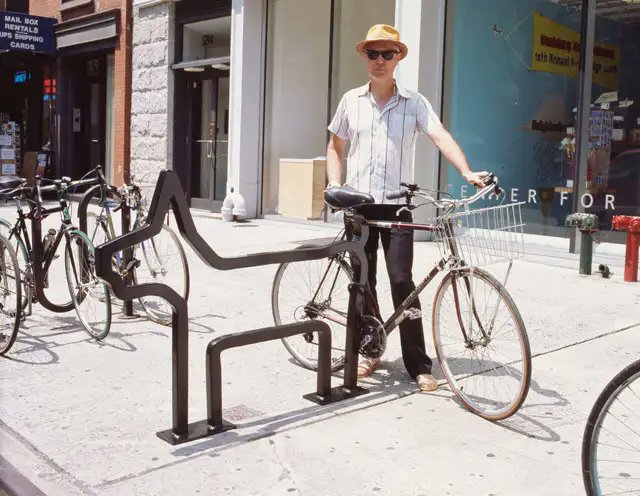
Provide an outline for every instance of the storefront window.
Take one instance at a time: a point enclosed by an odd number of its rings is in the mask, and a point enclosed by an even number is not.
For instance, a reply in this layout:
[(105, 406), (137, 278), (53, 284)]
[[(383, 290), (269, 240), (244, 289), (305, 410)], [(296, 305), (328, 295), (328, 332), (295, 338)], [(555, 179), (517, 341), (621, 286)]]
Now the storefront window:
[(230, 56), (230, 50), (231, 16), (223, 17), (185, 24), (183, 31), (183, 62), (206, 59), (228, 57)]
[[(322, 161), (326, 152), (327, 125), (343, 94), (350, 89), (364, 84), (367, 80), (366, 68), (355, 51), (355, 44), (364, 38), (370, 26), (379, 23), (394, 24), (395, 0), (270, 0), (268, 12), (268, 39), (267, 43), (263, 193), (263, 213), (283, 212), (278, 209), (280, 198), (279, 186), (281, 179), (281, 164), (286, 162), (295, 175), (304, 167), (310, 167), (313, 185), (306, 189), (300, 184), (299, 204), (308, 202), (324, 188), (324, 167)], [(318, 208), (322, 208), (321, 194), (318, 207), (313, 208), (313, 217), (318, 216)]]
[(346, 91), (364, 84), (368, 79), (366, 68), (359, 55), (354, 48), (357, 43), (365, 38), (367, 31), (372, 25), (382, 23), (394, 25), (395, 13), (395, 0), (336, 0), (334, 8), (334, 27), (332, 77), (331, 96), (331, 115), (335, 111), (342, 96)]
[[(568, 235), (563, 221), (572, 208), (570, 194), (575, 163), (574, 142), (578, 85), (577, 68), (579, 52), (572, 52), (561, 60), (549, 60), (549, 46), (559, 43), (566, 31), (579, 32), (580, 12), (549, 1), (525, 0), (456, 0), (448, 2), (445, 72), (445, 123), (464, 150), (474, 170), (487, 170), (495, 172), (506, 189), (507, 201), (524, 201), (523, 216), (529, 232), (560, 236)], [(458, 196), (468, 195), (471, 191), (450, 165), (442, 167), (443, 188)], [(486, 202), (496, 202), (494, 197)]]
[[(264, 139), (263, 208), (264, 214), (277, 212), (281, 161), (307, 160), (324, 155), (326, 144), (326, 124), (328, 93), (330, 15), (331, 5), (329, 1), (307, 0), (274, 0), (269, 2), (268, 15), (268, 33), (266, 66), (265, 135)], [(302, 185), (299, 193), (302, 200)]]
[(617, 215), (640, 215), (640, 116), (640, 86), (638, 82), (640, 75), (640, 29), (629, 22), (628, 15), (623, 11), (618, 12), (609, 10), (604, 16), (598, 15), (596, 19), (592, 96), (591, 100), (589, 157), (584, 188), (580, 193), (580, 202), (587, 212), (597, 214), (600, 220), (601, 240), (607, 240), (614, 237), (610, 233), (612, 216)]

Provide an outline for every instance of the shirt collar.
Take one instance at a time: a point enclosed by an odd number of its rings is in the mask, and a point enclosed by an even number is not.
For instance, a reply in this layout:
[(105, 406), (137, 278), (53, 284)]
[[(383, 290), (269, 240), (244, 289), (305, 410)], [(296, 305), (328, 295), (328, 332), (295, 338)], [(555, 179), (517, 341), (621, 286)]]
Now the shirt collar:
[[(414, 93), (406, 88), (400, 85), (396, 81), (395, 85), (397, 94), (404, 98), (409, 99), (413, 96)], [(358, 96), (366, 96), (370, 94), (370, 83), (366, 83), (366, 84), (358, 88), (357, 93)]]

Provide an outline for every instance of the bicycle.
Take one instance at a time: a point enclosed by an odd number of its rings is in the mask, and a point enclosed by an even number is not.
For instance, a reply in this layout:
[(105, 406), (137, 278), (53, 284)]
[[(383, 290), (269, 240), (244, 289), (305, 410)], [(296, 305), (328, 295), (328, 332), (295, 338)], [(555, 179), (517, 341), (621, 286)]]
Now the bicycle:
[[(359, 352), (364, 357), (377, 358), (385, 351), (387, 335), (405, 319), (422, 318), (421, 311), (411, 308), (411, 304), (441, 271), (446, 273), (436, 292), (432, 312), (432, 333), (438, 359), (447, 382), (455, 394), (469, 410), (489, 420), (502, 420), (514, 414), (524, 402), (528, 392), (531, 376), (531, 352), (526, 330), (520, 314), (505, 286), (514, 259), (524, 256), (523, 227), (519, 202), (469, 211), (468, 206), (491, 193), (502, 194), (492, 174), (484, 187), (468, 199), (457, 200), (441, 196), (438, 200), (416, 185), (403, 183), (404, 190), (387, 194), (388, 199), (406, 199), (398, 210), (411, 210), (430, 203), (445, 211), (431, 224), (363, 220), (367, 226), (388, 229), (394, 228), (428, 231), (436, 236), (442, 257), (417, 287), (383, 324), (372, 314), (360, 316), (358, 325), (361, 336)], [(352, 271), (349, 261), (343, 253), (322, 261), (300, 262), (279, 265), (272, 286), (272, 312), (276, 325), (311, 319), (322, 319), (332, 327), (334, 342), (339, 342), (338, 333), (345, 327), (348, 304), (348, 288), (352, 281)], [(332, 209), (344, 211), (345, 228), (336, 238), (348, 237), (354, 217), (361, 214), (362, 206), (373, 203), (372, 196), (345, 188), (331, 188), (325, 194), (325, 201)], [(283, 343), (294, 359), (306, 368), (316, 369), (317, 336), (309, 334), (283, 339)], [(509, 262), (504, 284), (478, 266), (501, 261)], [(334, 347), (332, 354), (332, 371), (338, 371), (344, 364), (343, 349)], [(365, 308), (378, 309), (372, 296), (365, 288)], [(412, 204), (415, 196), (427, 201), (419, 205)], [(499, 352), (493, 353), (498, 341), (502, 342)]]
[(640, 423), (637, 413), (640, 409), (640, 359), (621, 370), (604, 388), (596, 400), (588, 417), (582, 440), (581, 461), (584, 487), (588, 496), (599, 496), (609, 494), (640, 494)]
[[(114, 255), (113, 265), (124, 279), (131, 272), (133, 284), (154, 283), (168, 284), (186, 300), (188, 299), (190, 282), (188, 264), (185, 252), (176, 234), (168, 225), (164, 224), (159, 234), (135, 247), (130, 260), (125, 260), (124, 253), (118, 252)], [(117, 188), (108, 184), (99, 167), (87, 174), (96, 173), (100, 190), (99, 213), (87, 212), (87, 233), (94, 246), (98, 246), (116, 238), (116, 232), (112, 215), (123, 208), (127, 208), (135, 214), (131, 230), (137, 229), (146, 222), (147, 211), (140, 187), (132, 182)], [(147, 316), (153, 321), (163, 325), (171, 325), (172, 317), (172, 308), (166, 301), (158, 297), (147, 296), (138, 299)], [(109, 195), (117, 197), (110, 200)]]
[[(53, 180), (51, 185), (41, 186), (41, 180), (38, 176), (33, 187), (26, 185), (26, 180), (22, 179), (0, 192), (5, 198), (15, 200), (18, 217), (14, 225), (0, 218), (0, 229), (6, 230), (8, 239), (14, 251), (18, 254), (20, 277), (24, 291), (20, 303), (21, 319), (32, 314), (32, 304), (37, 302), (52, 312), (60, 313), (75, 310), (84, 328), (91, 337), (100, 340), (107, 336), (111, 323), (111, 302), (107, 286), (95, 276), (94, 263), (94, 248), (87, 236), (72, 224), (70, 207), (67, 201), (67, 191), (73, 187), (95, 184), (95, 179), (72, 181), (68, 178)], [(52, 262), (59, 258), (58, 249), (65, 238), (64, 251), (64, 261), (65, 277), (71, 301), (53, 302), (44, 292), (48, 289)], [(46, 235), (42, 237), (42, 220), (54, 213), (61, 213), (61, 226), (57, 229), (49, 229)], [(42, 192), (56, 192), (58, 205), (51, 208), (43, 207)], [(31, 220), (32, 235), (29, 236), (25, 220)], [(24, 201), (30, 209), (25, 215), (22, 205)]]
[(16, 255), (8, 240), (2, 235), (0, 235), (0, 356), (8, 352), (15, 341), (18, 331), (20, 323), (20, 313), (21, 291), (20, 274)]

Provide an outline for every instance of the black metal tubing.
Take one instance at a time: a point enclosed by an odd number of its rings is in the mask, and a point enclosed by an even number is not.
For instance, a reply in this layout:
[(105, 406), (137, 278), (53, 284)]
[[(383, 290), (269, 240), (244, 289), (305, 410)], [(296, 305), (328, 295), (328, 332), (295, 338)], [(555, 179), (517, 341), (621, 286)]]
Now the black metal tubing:
[(171, 430), (161, 431), (158, 436), (171, 444), (178, 444), (234, 429), (235, 425), (223, 419), (222, 408), (222, 375), (221, 356), (222, 352), (228, 349), (269, 341), (306, 333), (318, 333), (319, 340), (318, 347), (318, 364), (316, 392), (304, 396), (319, 403), (328, 403), (332, 400), (330, 360), (331, 356), (331, 329), (325, 322), (317, 321), (307, 321), (290, 324), (253, 330), (221, 336), (211, 341), (206, 349), (206, 370), (207, 420), (193, 423), (189, 425), (189, 435), (177, 438)]
[[(98, 184), (86, 190), (79, 202), (78, 209), (79, 229), (89, 236), (87, 221), (88, 208), (93, 198), (102, 195), (103, 184)], [(130, 213), (129, 209), (126, 205), (122, 205), (121, 211), (122, 234), (130, 232)], [(125, 300), (123, 303), (123, 314), (126, 318), (135, 316), (133, 312), (133, 304), (131, 300)], [(123, 266), (128, 268), (128, 264), (132, 258), (133, 247), (126, 249), (123, 253)], [(133, 283), (133, 271), (128, 271), (126, 283), (129, 284)], [(118, 201), (124, 201), (119, 195), (108, 188), (108, 192), (116, 195)]]
[(304, 248), (286, 251), (261, 253), (227, 258), (219, 256), (197, 232), (178, 175), (173, 171), (164, 170), (160, 173), (149, 210), (146, 224), (135, 230), (114, 239), (96, 248), (95, 254), (97, 275), (110, 285), (115, 295), (122, 300), (131, 300), (146, 296), (158, 296), (167, 301), (173, 308), (172, 323), (172, 421), (171, 436), (176, 443), (189, 439), (188, 407), (188, 303), (173, 289), (163, 284), (151, 283), (136, 285), (127, 285), (113, 268), (111, 262), (114, 253), (148, 240), (159, 233), (170, 205), (173, 210), (180, 233), (205, 264), (217, 269), (228, 270), (265, 265), (327, 258), (339, 253), (350, 252), (356, 284), (351, 285), (346, 334), (345, 365), (343, 385), (340, 389), (343, 397), (354, 396), (363, 392), (357, 385), (357, 360), (359, 344), (359, 334), (356, 326), (357, 316), (362, 314), (364, 288), (367, 281), (367, 264), (364, 248), (368, 235), (368, 227), (361, 222), (355, 222), (354, 228), (358, 231), (358, 241), (342, 241), (321, 247)]

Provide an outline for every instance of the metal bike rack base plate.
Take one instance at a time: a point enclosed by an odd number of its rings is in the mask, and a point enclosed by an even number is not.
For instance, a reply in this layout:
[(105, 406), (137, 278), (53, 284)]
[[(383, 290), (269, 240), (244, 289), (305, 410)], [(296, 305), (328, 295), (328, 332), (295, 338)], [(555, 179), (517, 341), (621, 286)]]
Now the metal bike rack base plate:
[(135, 313), (127, 314), (126, 311), (125, 312), (121, 312), (114, 316), (119, 320), (132, 320), (139, 319), (143, 317), (141, 314)]
[(159, 438), (172, 445), (178, 445), (225, 432), (229, 430), (236, 429), (236, 425), (225, 420), (223, 420), (223, 426), (210, 426), (207, 419), (188, 424), (188, 433), (180, 436), (174, 434), (172, 429), (163, 430), (156, 433)]
[(367, 389), (357, 386), (354, 388), (347, 388), (343, 386), (339, 386), (331, 389), (328, 395), (322, 396), (314, 392), (304, 395), (303, 398), (320, 405), (325, 405), (334, 403), (363, 395), (369, 393)]

